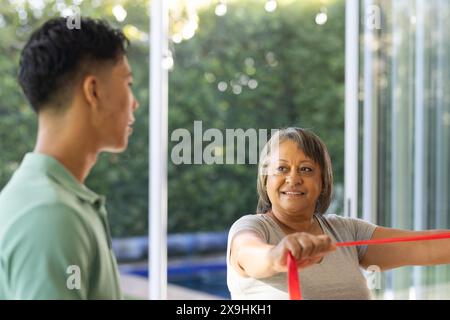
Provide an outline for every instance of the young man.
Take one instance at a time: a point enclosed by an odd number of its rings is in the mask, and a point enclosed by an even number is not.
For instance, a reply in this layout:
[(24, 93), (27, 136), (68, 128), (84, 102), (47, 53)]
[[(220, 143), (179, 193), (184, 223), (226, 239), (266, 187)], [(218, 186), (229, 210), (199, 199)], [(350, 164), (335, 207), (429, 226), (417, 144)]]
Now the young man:
[(84, 183), (100, 152), (121, 152), (126, 149), (134, 120), (133, 114), (139, 106), (131, 91), (132, 75), (125, 53), (128, 41), (121, 31), (110, 28), (105, 22), (89, 19), (81, 19), (80, 29), (69, 29), (64, 18), (49, 20), (32, 35), (22, 52), (20, 64), (19, 82), (38, 118), (38, 134), (34, 151), (25, 155), (21, 165), (0, 194), (0, 299), (122, 299), (117, 265), (111, 246), (111, 240), (104, 197), (88, 189)]

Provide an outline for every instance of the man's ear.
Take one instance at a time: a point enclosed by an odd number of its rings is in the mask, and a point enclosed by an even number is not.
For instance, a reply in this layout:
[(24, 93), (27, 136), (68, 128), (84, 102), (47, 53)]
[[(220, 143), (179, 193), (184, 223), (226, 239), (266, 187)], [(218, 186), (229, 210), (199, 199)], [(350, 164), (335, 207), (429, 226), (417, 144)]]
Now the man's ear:
[(90, 75), (86, 77), (85, 77), (82, 84), (83, 93), (85, 98), (87, 102), (90, 107), (97, 108), (99, 104), (98, 80), (95, 76), (91, 75)]

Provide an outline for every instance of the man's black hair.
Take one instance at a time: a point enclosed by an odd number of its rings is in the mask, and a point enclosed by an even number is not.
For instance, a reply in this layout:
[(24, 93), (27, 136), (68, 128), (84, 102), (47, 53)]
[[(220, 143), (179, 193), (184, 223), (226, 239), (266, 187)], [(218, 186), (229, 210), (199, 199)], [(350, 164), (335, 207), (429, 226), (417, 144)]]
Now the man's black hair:
[(119, 30), (111, 28), (105, 21), (86, 18), (80, 18), (80, 28), (69, 29), (66, 18), (54, 18), (45, 23), (31, 35), (21, 54), (19, 73), (19, 82), (33, 109), (37, 112), (45, 105), (51, 105), (57, 109), (63, 109), (71, 98), (70, 90), (83, 71), (85, 63), (115, 61), (126, 53), (129, 42), (125, 35)]

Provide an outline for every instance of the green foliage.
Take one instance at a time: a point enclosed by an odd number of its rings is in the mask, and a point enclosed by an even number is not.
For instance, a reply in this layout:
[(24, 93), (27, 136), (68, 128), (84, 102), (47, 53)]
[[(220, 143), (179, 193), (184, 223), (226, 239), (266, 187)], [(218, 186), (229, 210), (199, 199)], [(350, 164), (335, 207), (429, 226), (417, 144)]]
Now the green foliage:
[[(174, 45), (175, 67), (170, 76), (169, 97), (169, 133), (178, 128), (188, 128), (193, 136), (193, 120), (202, 120), (204, 129), (217, 128), (224, 132), (225, 128), (263, 129), (297, 126), (310, 128), (323, 138), (328, 147), (333, 160), (336, 184), (343, 184), (344, 110), (344, 1), (339, 1), (328, 6), (328, 22), (320, 27), (313, 21), (320, 8), (317, 1), (299, 1), (279, 6), (279, 10), (269, 14), (264, 11), (262, 1), (253, 0), (228, 4), (228, 13), (223, 17), (217, 17), (212, 7), (200, 13), (199, 32), (190, 40)], [(257, 199), (256, 188), (257, 165), (175, 165), (169, 163), (169, 229), (174, 231), (223, 230), (230, 226), (238, 217), (255, 211)], [(253, 90), (239, 83), (239, 79), (256, 79), (259, 85)], [(227, 91), (221, 93), (217, 88), (220, 81), (228, 83)], [(233, 93), (232, 85), (241, 85), (242, 92), (238, 94)], [(172, 147), (178, 142), (172, 142)]]
[[(311, 128), (325, 141), (332, 156), (336, 183), (343, 184), (344, 114), (344, 1), (340, 0), (327, 5), (328, 22), (321, 27), (313, 20), (320, 8), (320, 2), (312, 0), (281, 2), (277, 10), (270, 14), (264, 11), (264, 0), (230, 2), (225, 17), (216, 17), (213, 5), (199, 12), (199, 29), (192, 39), (176, 44), (170, 43), (176, 65), (169, 75), (169, 133), (178, 128), (186, 128), (192, 132), (194, 119), (203, 121), (203, 129), (217, 128), (224, 132), (225, 128), (260, 129), (299, 126)], [(176, 141), (169, 144), (169, 232), (182, 232), (226, 229), (241, 215), (254, 212), (257, 200), (256, 187), (256, 165), (174, 165), (170, 160), (170, 152)], [(113, 237), (147, 234), (148, 188), (148, 47), (147, 42), (132, 41), (129, 57), (135, 80), (134, 92), (141, 105), (128, 151), (120, 155), (102, 154), (86, 183), (92, 190), (106, 195)], [(57, 15), (52, 4), (46, 4), (41, 17), (35, 17), (32, 8), (25, 8), (29, 18), (25, 21), (20, 20), (15, 8), (7, 1), (0, 9), (6, 23), (0, 30), (0, 158), (0, 189), (6, 184), (25, 153), (33, 149), (36, 129), (36, 118), (17, 85), (16, 76), (20, 51), (31, 31), (48, 18)], [(95, 8), (90, 0), (82, 2), (81, 11), (82, 15), (105, 18), (117, 27), (134, 26), (143, 32), (148, 32), (147, 1), (122, 1), (128, 13), (125, 23), (118, 23), (111, 14), (111, 8), (117, 1), (102, 1)], [(241, 84), (253, 78), (258, 84), (255, 90)], [(216, 88), (221, 80), (229, 85), (224, 93)], [(232, 85), (241, 85), (242, 92), (238, 95), (232, 92)]]

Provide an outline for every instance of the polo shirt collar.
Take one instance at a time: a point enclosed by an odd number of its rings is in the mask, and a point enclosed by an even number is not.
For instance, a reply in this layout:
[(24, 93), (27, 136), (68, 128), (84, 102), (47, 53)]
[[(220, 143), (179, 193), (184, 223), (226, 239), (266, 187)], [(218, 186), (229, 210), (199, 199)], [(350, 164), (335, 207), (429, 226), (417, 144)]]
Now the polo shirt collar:
[(26, 170), (39, 171), (43, 170), (48, 175), (52, 177), (58, 184), (74, 193), (81, 199), (99, 207), (103, 206), (105, 203), (105, 196), (98, 195), (79, 182), (58, 160), (46, 154), (33, 152), (34, 153), (27, 153), (24, 158), (22, 165)]

